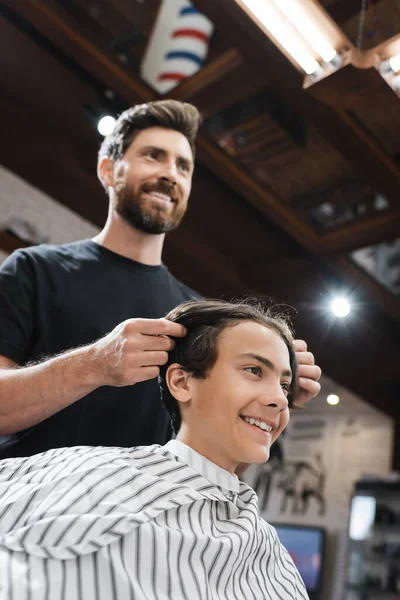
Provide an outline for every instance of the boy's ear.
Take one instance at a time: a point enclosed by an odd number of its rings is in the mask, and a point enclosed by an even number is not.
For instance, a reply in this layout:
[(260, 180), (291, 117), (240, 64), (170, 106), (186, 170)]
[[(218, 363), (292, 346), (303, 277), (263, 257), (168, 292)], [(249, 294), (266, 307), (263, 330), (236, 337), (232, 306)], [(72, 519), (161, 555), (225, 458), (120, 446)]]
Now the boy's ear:
[(187, 371), (183, 370), (179, 364), (175, 363), (169, 366), (166, 373), (166, 383), (171, 394), (178, 402), (188, 402), (192, 397), (189, 381), (190, 375)]
[(111, 158), (107, 157), (102, 157), (98, 163), (97, 170), (97, 174), (99, 179), (103, 186), (107, 188), (113, 185), (114, 179), (113, 174), (114, 166), (114, 162)]

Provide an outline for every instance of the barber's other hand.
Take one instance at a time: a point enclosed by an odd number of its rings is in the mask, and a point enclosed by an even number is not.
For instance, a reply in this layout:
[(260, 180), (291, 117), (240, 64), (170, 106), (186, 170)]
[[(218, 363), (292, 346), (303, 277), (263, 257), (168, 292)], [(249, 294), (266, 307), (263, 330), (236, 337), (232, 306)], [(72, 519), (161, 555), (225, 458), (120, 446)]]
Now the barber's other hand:
[(294, 340), (293, 345), (295, 350), (298, 363), (298, 376), (299, 388), (297, 396), (295, 400), (295, 405), (302, 406), (319, 393), (321, 386), (318, 382), (321, 376), (321, 370), (319, 366), (315, 365), (315, 360), (313, 354), (307, 351), (307, 345), (305, 341), (301, 340)]
[(99, 380), (99, 385), (107, 385), (119, 387), (130, 385), (157, 377), (159, 373), (159, 367), (168, 361), (168, 352), (175, 346), (175, 342), (168, 336), (177, 337), (184, 337), (186, 331), (183, 326), (165, 319), (130, 319), (121, 323), (107, 335), (92, 344), (92, 367)]

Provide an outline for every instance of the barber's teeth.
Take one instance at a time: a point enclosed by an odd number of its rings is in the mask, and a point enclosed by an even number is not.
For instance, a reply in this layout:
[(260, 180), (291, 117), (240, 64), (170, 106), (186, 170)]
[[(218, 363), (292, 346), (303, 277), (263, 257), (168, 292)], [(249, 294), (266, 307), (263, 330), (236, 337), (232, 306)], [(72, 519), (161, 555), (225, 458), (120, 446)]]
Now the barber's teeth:
[(263, 422), (260, 422), (259, 427), (264, 430), (266, 431), (268, 426)]
[(151, 194), (163, 200), (167, 201), (171, 201), (171, 200), (170, 196), (167, 195), (159, 192), (153, 191)]
[(261, 421), (257, 420), (255, 421), (255, 425), (259, 427), (260, 426), (260, 422)]
[(256, 424), (255, 423), (255, 419), (251, 418), (247, 420), (249, 421), (248, 422), (252, 425)]

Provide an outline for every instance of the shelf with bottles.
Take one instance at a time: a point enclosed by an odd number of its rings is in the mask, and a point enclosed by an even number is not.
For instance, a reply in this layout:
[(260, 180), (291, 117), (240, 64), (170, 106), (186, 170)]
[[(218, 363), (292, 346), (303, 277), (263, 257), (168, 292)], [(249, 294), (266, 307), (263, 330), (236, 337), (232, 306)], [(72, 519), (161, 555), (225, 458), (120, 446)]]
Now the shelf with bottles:
[(395, 481), (383, 482), (362, 481), (357, 483), (352, 501), (349, 528), (348, 557), (344, 600), (400, 600), (400, 479)]

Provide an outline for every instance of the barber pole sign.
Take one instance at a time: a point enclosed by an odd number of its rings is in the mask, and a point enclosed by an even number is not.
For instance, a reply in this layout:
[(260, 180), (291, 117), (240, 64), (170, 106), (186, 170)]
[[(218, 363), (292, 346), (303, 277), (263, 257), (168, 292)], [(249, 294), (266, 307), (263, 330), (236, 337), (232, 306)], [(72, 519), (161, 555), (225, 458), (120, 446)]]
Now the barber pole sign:
[(160, 94), (164, 95), (174, 88), (187, 78), (193, 75), (201, 69), (206, 58), (214, 25), (187, 0), (162, 0), (158, 14), (141, 64), (141, 77)]

